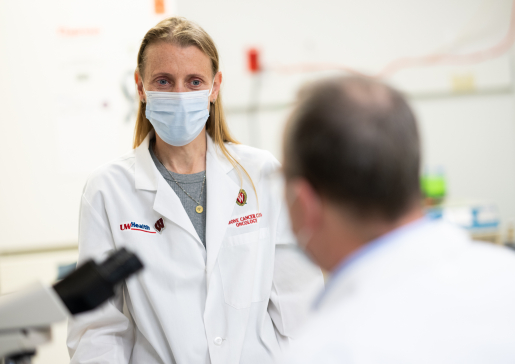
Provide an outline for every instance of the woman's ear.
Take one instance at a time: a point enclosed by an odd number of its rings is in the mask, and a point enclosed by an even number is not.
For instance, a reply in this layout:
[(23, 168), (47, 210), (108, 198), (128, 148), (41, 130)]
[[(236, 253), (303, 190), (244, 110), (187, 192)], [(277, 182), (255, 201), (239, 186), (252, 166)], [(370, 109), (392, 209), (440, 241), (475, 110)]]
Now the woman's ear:
[(145, 101), (145, 93), (143, 87), (143, 81), (141, 77), (138, 69), (137, 68), (134, 74), (135, 83), (137, 88), (139, 99), (140, 101), (144, 103)]
[(210, 102), (213, 103), (215, 102), (218, 97), (222, 81), (222, 73), (220, 70), (215, 76), (212, 90), (210, 98)]

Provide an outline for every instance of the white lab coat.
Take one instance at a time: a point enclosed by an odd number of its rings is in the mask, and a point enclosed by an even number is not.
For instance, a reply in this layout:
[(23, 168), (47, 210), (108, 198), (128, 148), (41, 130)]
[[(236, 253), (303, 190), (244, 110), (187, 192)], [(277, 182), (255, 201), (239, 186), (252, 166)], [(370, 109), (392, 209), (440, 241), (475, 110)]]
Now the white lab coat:
[(283, 362), (290, 364), (411, 364), (415, 363), (464, 364), (494, 364), (515, 362), (515, 254), (507, 249), (487, 243), (472, 242), (464, 232), (443, 222), (428, 222), (406, 231), (359, 258), (328, 282), (326, 294), (322, 296), (318, 308), (298, 339), (292, 346), (290, 356)]
[[(113, 250), (124, 247), (137, 254), (144, 264), (144, 269), (138, 276), (128, 279), (120, 288), (115, 298), (95, 312), (86, 313), (71, 321), (69, 326), (68, 343), (72, 363), (120, 364), (125, 363), (233, 364), (242, 363), (271, 364), (277, 355), (293, 338), (310, 301), (323, 285), (322, 273), (302, 255), (292, 238), (279, 184), (273, 176), (280, 165), (270, 153), (240, 145), (227, 145), (230, 152), (246, 169), (251, 176), (258, 192), (259, 202), (249, 181), (244, 178), (243, 187), (247, 195), (247, 203), (240, 207), (236, 202), (241, 187), (237, 172), (209, 138), (206, 159), (207, 214), (206, 231), (207, 250), (203, 245), (178, 197), (156, 168), (148, 151), (151, 132), (142, 144), (129, 154), (98, 169), (89, 179), (83, 192), (80, 215), (79, 248), (79, 264), (90, 257), (100, 259)], [(155, 224), (161, 217), (165, 228), (158, 232)], [(131, 223), (139, 225), (128, 229)]]

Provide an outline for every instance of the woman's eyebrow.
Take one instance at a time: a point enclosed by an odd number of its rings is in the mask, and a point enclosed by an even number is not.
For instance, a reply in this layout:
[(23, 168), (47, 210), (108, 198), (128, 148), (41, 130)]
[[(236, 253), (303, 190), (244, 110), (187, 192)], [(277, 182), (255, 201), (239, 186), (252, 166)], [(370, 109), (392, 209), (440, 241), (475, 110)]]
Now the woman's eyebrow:
[(164, 77), (162, 76), (172, 79), (176, 78), (172, 75), (172, 74), (164, 72), (159, 72), (157, 73), (153, 75), (152, 74), (152, 78), (159, 77)]
[[(171, 79), (175, 79), (175, 76), (169, 73), (165, 72), (159, 72), (153, 75), (152, 74), (152, 78), (161, 77), (166, 77)], [(185, 78), (191, 78), (195, 77), (205, 79), (209, 78), (206, 75), (195, 73), (191, 74), (187, 74)]]
[(189, 78), (196, 77), (206, 79), (204, 78), (208, 78), (205, 75), (201, 74), (190, 74), (185, 77)]

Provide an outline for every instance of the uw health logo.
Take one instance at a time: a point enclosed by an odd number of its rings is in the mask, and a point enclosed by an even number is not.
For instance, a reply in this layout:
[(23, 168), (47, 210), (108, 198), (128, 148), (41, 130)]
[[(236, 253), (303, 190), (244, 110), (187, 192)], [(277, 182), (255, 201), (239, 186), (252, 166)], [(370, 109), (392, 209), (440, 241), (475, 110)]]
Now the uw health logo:
[(242, 206), (244, 206), (246, 203), (247, 205), (247, 194), (245, 190), (244, 189), (240, 189), (239, 194), (236, 200), (237, 205)]
[(134, 222), (132, 222), (130, 223), (120, 224), (120, 230), (131, 230), (140, 231), (153, 234), (157, 233), (155, 231), (151, 231), (149, 226), (147, 225), (142, 224), (138, 224)]

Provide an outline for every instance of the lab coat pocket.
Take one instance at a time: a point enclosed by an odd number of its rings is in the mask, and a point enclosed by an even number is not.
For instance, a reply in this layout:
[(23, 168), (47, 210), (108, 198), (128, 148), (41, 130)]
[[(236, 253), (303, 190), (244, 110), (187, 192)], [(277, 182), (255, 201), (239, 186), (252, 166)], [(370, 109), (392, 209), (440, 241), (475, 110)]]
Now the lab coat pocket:
[(225, 302), (230, 305), (239, 309), (249, 307), (252, 302), (257, 302), (269, 299), (272, 280), (273, 270), (273, 249), (270, 242), (269, 228), (263, 228), (256, 231), (242, 234), (227, 238), (219, 253), (218, 262), (222, 280)]

